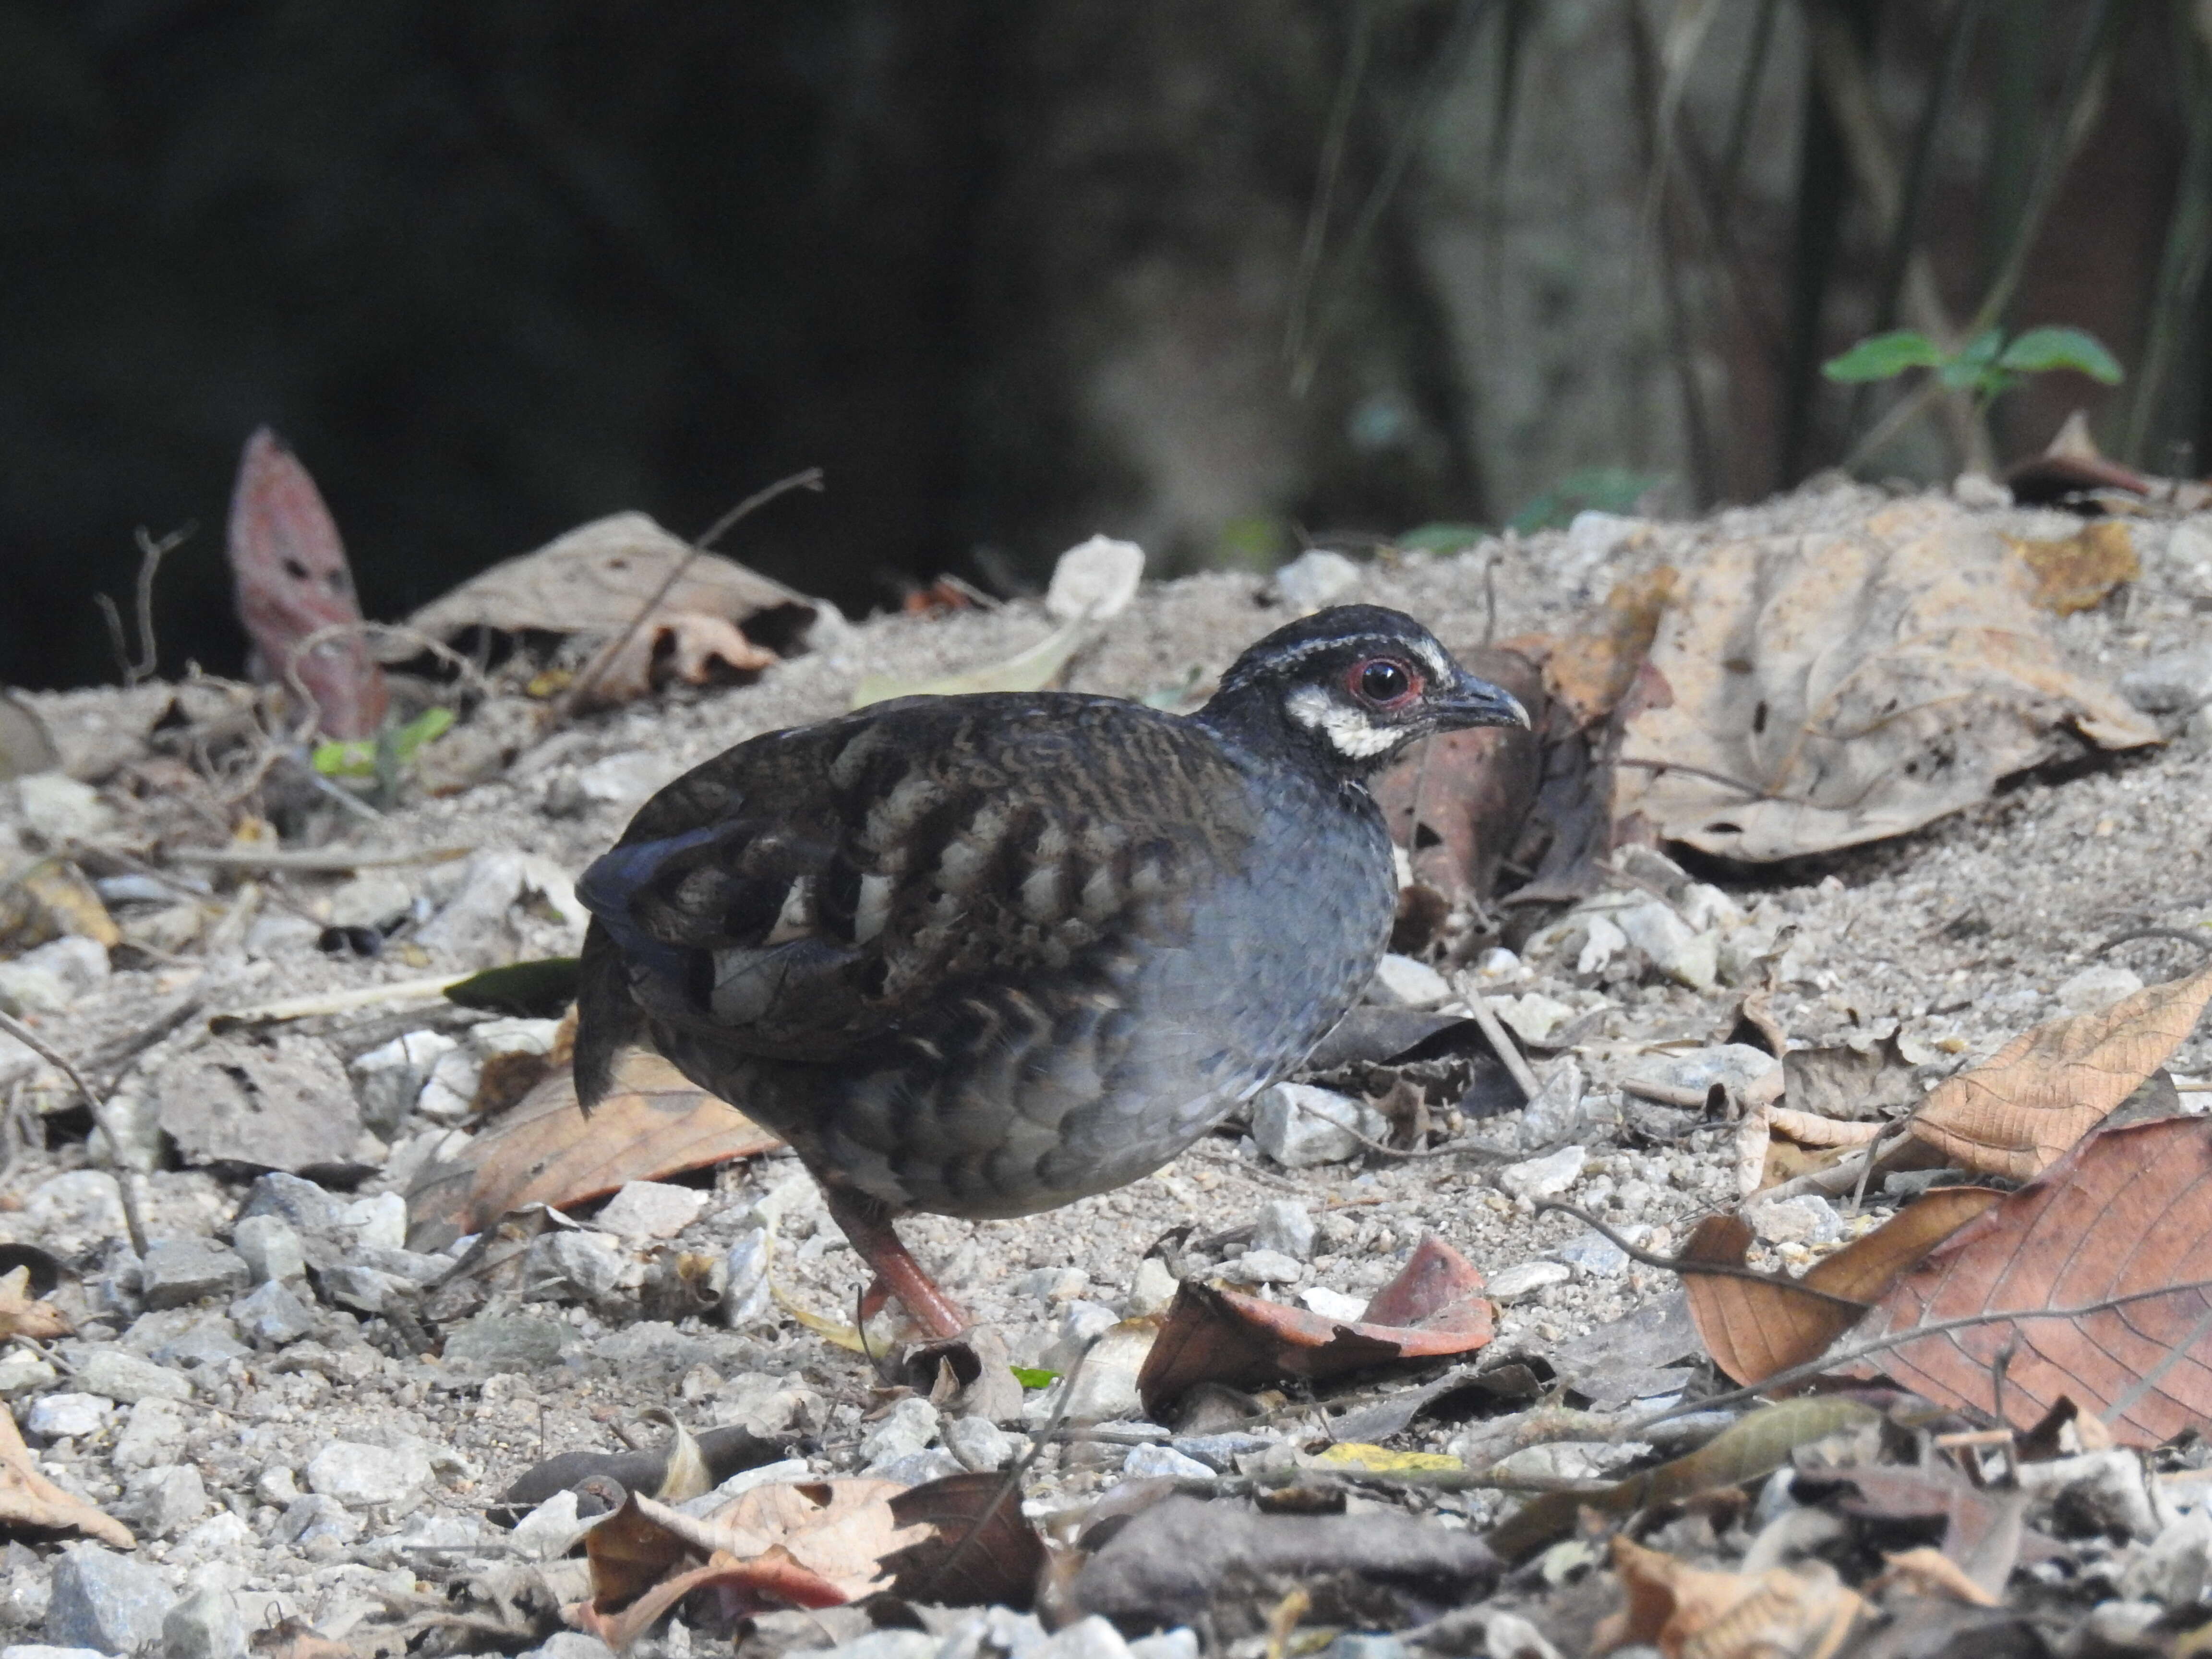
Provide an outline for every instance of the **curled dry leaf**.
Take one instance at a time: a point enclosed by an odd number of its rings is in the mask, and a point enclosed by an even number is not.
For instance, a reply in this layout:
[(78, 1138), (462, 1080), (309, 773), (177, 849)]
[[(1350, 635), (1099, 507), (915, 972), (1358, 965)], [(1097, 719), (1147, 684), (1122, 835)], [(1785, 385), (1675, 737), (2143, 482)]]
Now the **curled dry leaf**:
[(702, 684), (713, 676), (716, 664), (735, 672), (757, 672), (780, 661), (776, 653), (751, 641), (736, 626), (720, 617), (673, 611), (663, 605), (635, 628), (611, 642), (579, 678), (590, 683), (592, 700), (599, 703), (619, 703), (646, 696), (653, 688), (657, 668), (662, 678)]
[[(362, 619), (339, 532), (309, 473), (273, 432), (264, 427), (253, 432), (243, 451), (231, 506), (228, 547), (240, 617), (253, 645), (255, 678), (288, 687), (295, 678), (313, 701), (320, 733), (337, 739), (368, 739), (378, 734), (389, 707), (388, 687), (363, 638)], [(310, 637), (326, 629), (342, 630), (301, 650)]]
[(547, 1076), (507, 1112), (449, 1155), (428, 1161), (409, 1189), (410, 1249), (434, 1251), (466, 1234), (480, 1231), (508, 1212), (541, 1203), (562, 1209), (611, 1194), (629, 1181), (655, 1180), (759, 1154), (781, 1145), (781, 1139), (690, 1081), (659, 1055), (631, 1050), (617, 1060), (614, 1089), (586, 1117), (577, 1104), (573, 1073), (565, 1067)]
[(1398, 1359), (1468, 1353), (1488, 1344), (1493, 1334), (1494, 1310), (1480, 1294), (1483, 1281), (1479, 1271), (1443, 1241), (1429, 1236), (1415, 1249), (1403, 1270), (1370, 1301), (1361, 1321), (1349, 1323), (1218, 1286), (1185, 1280), (1144, 1361), (1138, 1388), (1147, 1411), (1156, 1416), (1187, 1389), (1203, 1381), (1238, 1383), (1332, 1376)]
[(1966, 1168), (2027, 1180), (2045, 1169), (2129, 1097), (2186, 1041), (2212, 995), (2212, 967), (2188, 978), (2149, 986), (2102, 1011), (2051, 1021), (2023, 1034), (1984, 1065), (1946, 1080), (1929, 1095), (1911, 1133), (1947, 1160)]
[(1994, 530), (1949, 503), (1928, 501), (1887, 506), (1855, 529), (1719, 544), (1685, 570), (1647, 659), (1672, 689), (1672, 701), (1628, 717), (1613, 801), (1616, 822), (1639, 814), (1656, 834), (1718, 855), (1763, 862), (1905, 833), (1986, 797), (2002, 778), (2077, 750), (2077, 737), (2106, 750), (2160, 742), (2159, 730), (2109, 687), (2072, 672), (2061, 660), (2045, 616), (2030, 603), (2017, 562)]
[(0, 887), (0, 943), (13, 952), (66, 935), (83, 936), (111, 950), (124, 942), (122, 933), (94, 890), (76, 865), (63, 859), (42, 860)]
[(1852, 1328), (1897, 1279), (1964, 1225), (1995, 1205), (2001, 1196), (1984, 1188), (1936, 1188), (1871, 1232), (1814, 1264), (1802, 1278), (1697, 1271), (1698, 1265), (1741, 1270), (1745, 1263), (1753, 1231), (1738, 1216), (1710, 1216), (1692, 1231), (1677, 1261), (1693, 1322), (1714, 1362), (1738, 1384), (1748, 1386), (1819, 1358), (1836, 1339)]
[(1812, 1560), (1753, 1575), (1699, 1568), (1619, 1535), (1613, 1541), (1613, 1564), (1627, 1596), (1627, 1607), (1601, 1621), (1592, 1635), (1592, 1652), (1601, 1654), (1632, 1642), (1653, 1644), (1665, 1659), (1770, 1659), (1781, 1655), (1823, 1659), (1839, 1651), (1866, 1604), (1825, 1562)]
[[(1989, 1412), (2026, 1431), (2064, 1397), (2104, 1420), (2122, 1444), (2153, 1445), (2212, 1419), (2212, 1123), (2196, 1118), (2165, 1118), (2094, 1133), (2031, 1184), (2003, 1197), (1899, 1279), (1881, 1298), (1866, 1336), (1905, 1335), (1921, 1325), (1964, 1319), (1978, 1322), (1905, 1340), (1875, 1362), (1902, 1385), (1940, 1403)], [(2009, 1348), (2000, 1401), (1993, 1398), (1994, 1361)]]
[(894, 1519), (902, 1527), (920, 1525), (932, 1529), (928, 1537), (885, 1557), (883, 1565), (895, 1575), (894, 1591), (908, 1601), (961, 1606), (1006, 1605), (1024, 1611), (1031, 1605), (1048, 1556), (1035, 1525), (1022, 1513), (1020, 1485), (998, 1472), (952, 1475), (910, 1488), (890, 1499)]
[(73, 1328), (65, 1316), (53, 1304), (33, 1298), (30, 1293), (30, 1267), (21, 1264), (0, 1278), (0, 1339), (20, 1336), (40, 1340), (51, 1340), (72, 1334)]
[(1626, 693), (1651, 647), (1662, 618), (1676, 592), (1679, 578), (1674, 568), (1663, 566), (1641, 574), (1624, 577), (1613, 585), (1601, 611), (1583, 628), (1558, 642), (1544, 664), (1544, 678), (1550, 692), (1565, 704), (1577, 726), (1587, 726), (1607, 718)]
[(1991, 1607), (2001, 1605), (1999, 1596), (1973, 1580), (1960, 1566), (1941, 1550), (1925, 1546), (1885, 1556), (1887, 1568), (1876, 1582), (1878, 1586), (1901, 1584), (1913, 1593), (1928, 1595), (1945, 1595), (1970, 1606)]
[(10, 1413), (0, 1410), (0, 1525), (54, 1533), (77, 1533), (126, 1551), (136, 1547), (136, 1540), (127, 1527), (83, 1500), (62, 1490), (41, 1474)]
[(2095, 607), (2121, 583), (2139, 580), (2142, 568), (2127, 526), (2116, 519), (2091, 522), (2073, 536), (2055, 541), (2006, 538), (2029, 574), (2032, 583), (2031, 601), (2040, 609), (2063, 616)]

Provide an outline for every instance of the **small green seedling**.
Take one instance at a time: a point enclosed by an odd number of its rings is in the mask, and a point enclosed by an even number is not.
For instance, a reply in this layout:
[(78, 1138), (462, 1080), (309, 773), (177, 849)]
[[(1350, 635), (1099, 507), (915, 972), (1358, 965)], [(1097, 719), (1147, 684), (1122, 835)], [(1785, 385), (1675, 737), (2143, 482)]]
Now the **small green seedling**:
[(333, 779), (374, 779), (410, 763), (419, 749), (452, 727), (455, 718), (451, 709), (434, 706), (405, 725), (388, 729), (374, 740), (329, 740), (315, 745), (311, 760), (316, 772)]
[(1047, 1369), (1011, 1365), (1010, 1369), (1017, 1382), (1025, 1389), (1039, 1389), (1046, 1388), (1058, 1381), (1060, 1374)]
[(1982, 406), (2037, 374), (2070, 368), (2108, 386), (2120, 382), (2124, 374), (2118, 362), (2093, 334), (2073, 327), (2047, 326), (2027, 330), (2007, 343), (2002, 329), (1987, 329), (1953, 352), (1946, 353), (1925, 334), (1908, 329), (1867, 337), (1823, 365), (1822, 373), (1832, 380), (1853, 384), (1888, 380), (1913, 368), (1930, 368), (1944, 386), (1972, 393)]

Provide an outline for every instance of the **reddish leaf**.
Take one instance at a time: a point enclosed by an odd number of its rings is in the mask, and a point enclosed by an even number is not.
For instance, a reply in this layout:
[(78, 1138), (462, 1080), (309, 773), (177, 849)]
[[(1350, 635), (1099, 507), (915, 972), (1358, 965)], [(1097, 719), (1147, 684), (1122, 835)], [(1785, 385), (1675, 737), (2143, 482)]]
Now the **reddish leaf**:
[(1422, 1241), (1399, 1276), (1374, 1298), (1362, 1320), (1352, 1324), (1197, 1281), (1184, 1281), (1139, 1375), (1139, 1389), (1147, 1411), (1156, 1415), (1182, 1393), (1200, 1382), (1253, 1382), (1291, 1376), (1321, 1378), (1401, 1359), (1468, 1353), (1487, 1344), (1493, 1334), (1492, 1304), (1480, 1296), (1480, 1273), (1452, 1248), (1432, 1237)]
[[(2199, 1118), (2166, 1118), (2102, 1132), (2086, 1139), (2045, 1173), (1960, 1230), (1881, 1298), (1866, 1335), (1905, 1333), (1923, 1324), (1984, 1316), (1984, 1322), (1909, 1340), (1875, 1361), (1902, 1385), (1940, 1403), (1992, 1411), (1996, 1358), (2008, 1348), (2001, 1416), (2025, 1431), (2064, 1396), (2106, 1422), (2119, 1442), (2153, 1445), (2212, 1419), (2212, 1291), (2201, 1286), (2212, 1279), (2212, 1125)], [(2054, 1315), (2171, 1286), (2166, 1291), (2067, 1318)]]
[(240, 618), (253, 644), (258, 677), (288, 687), (295, 678), (315, 702), (320, 732), (333, 738), (372, 738), (382, 726), (388, 706), (387, 685), (359, 629), (323, 639), (303, 652), (306, 641), (324, 629), (362, 622), (350, 574), (336, 526), (307, 470), (269, 428), (258, 428), (245, 447), (232, 502), (228, 546)]

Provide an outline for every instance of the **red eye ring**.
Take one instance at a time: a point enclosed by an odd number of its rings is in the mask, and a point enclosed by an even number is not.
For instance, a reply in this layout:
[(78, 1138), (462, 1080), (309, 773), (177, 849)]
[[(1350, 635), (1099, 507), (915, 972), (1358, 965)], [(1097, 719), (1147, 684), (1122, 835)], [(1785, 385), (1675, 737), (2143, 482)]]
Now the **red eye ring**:
[(1364, 659), (1352, 666), (1346, 677), (1346, 688), (1357, 700), (1379, 708), (1401, 708), (1418, 696), (1422, 688), (1421, 678), (1410, 665), (1400, 659), (1381, 657)]

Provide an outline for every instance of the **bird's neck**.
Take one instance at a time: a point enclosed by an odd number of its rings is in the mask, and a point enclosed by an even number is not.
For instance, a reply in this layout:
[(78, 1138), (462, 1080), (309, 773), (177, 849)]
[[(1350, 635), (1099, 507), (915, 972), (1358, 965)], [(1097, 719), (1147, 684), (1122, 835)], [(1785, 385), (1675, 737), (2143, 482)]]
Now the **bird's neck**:
[(1224, 688), (1190, 718), (1236, 747), (1268, 762), (1289, 766), (1319, 784), (1364, 793), (1364, 781), (1391, 762), (1395, 750), (1364, 757), (1342, 753), (1325, 732), (1303, 724), (1291, 716), (1280, 686), (1247, 683)]

